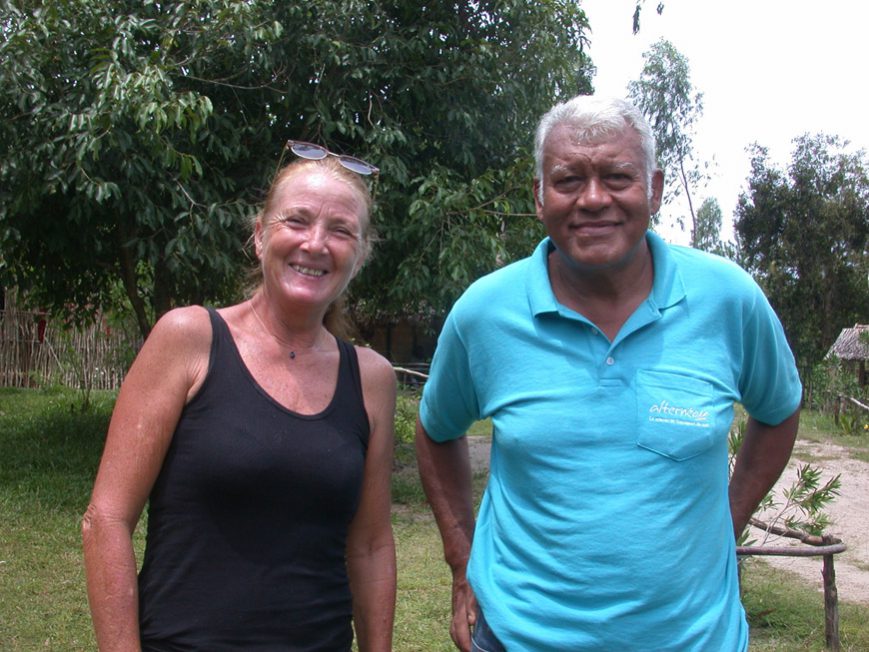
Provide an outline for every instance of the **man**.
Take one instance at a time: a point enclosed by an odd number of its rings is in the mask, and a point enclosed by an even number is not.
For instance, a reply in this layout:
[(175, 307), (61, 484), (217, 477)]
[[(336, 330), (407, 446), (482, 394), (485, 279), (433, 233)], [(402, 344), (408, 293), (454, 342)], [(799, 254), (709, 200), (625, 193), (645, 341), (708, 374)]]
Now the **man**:
[[(549, 234), (531, 256), (478, 280), (457, 302), (445, 323), (421, 402), (417, 436), (419, 467), (453, 575), (453, 639), (460, 650), (745, 652), (749, 629), (738, 596), (735, 538), (786, 465), (796, 435), (802, 388), (781, 325), (757, 285), (733, 263), (692, 249), (669, 246), (648, 230), (650, 218), (660, 207), (663, 184), (649, 127), (637, 109), (625, 101), (578, 97), (547, 112), (537, 129), (534, 191), (537, 214)], [(475, 525), (466, 439), (462, 435), (473, 420), (492, 417), (493, 435), (489, 481)], [(728, 433), (736, 401), (751, 415), (728, 491)]]

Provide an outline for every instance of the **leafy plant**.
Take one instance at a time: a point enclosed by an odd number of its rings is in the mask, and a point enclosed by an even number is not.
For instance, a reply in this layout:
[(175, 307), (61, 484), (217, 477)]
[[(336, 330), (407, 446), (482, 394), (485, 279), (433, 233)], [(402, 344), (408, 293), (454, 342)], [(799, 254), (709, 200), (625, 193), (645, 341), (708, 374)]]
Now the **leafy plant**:
[(419, 396), (417, 391), (404, 389), (399, 392), (397, 399), (395, 422), (395, 439), (397, 443), (413, 443), (415, 436), (415, 427)]
[(815, 366), (812, 377), (812, 400), (814, 407), (833, 416), (843, 433), (850, 436), (863, 434), (866, 430), (866, 411), (857, 404), (869, 404), (869, 386), (861, 386), (854, 371), (840, 359), (833, 357)]
[(808, 463), (800, 466), (797, 471), (797, 477), (790, 487), (782, 491), (783, 502), (780, 506), (774, 502), (772, 507), (779, 509), (766, 523), (771, 526), (781, 523), (790, 531), (801, 532), (818, 537), (822, 536), (826, 528), (831, 524), (831, 520), (824, 510), (840, 493), (841, 483), (839, 474), (821, 484), (822, 471)]
[[(765, 531), (766, 535), (760, 545), (766, 542), (771, 533), (815, 544), (819, 543), (831, 521), (825, 510), (840, 493), (841, 483), (840, 474), (822, 482), (822, 470), (806, 462), (797, 469), (797, 476), (790, 486), (781, 488), (778, 495), (773, 489), (763, 498), (750, 522), (756, 527)], [(731, 473), (737, 455), (743, 443), (747, 424), (747, 418), (739, 418), (734, 420), (729, 437), (730, 465)], [(739, 545), (754, 545), (757, 541), (748, 539), (750, 531), (747, 527), (740, 537)]]

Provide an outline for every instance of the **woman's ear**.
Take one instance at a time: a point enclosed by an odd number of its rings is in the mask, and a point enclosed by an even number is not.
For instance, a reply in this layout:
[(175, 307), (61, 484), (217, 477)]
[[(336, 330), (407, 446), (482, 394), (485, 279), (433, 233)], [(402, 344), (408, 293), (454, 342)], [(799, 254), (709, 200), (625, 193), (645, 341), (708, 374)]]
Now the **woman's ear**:
[(261, 260), (263, 247), (264, 229), (263, 225), (262, 214), (259, 214), (255, 220), (254, 235), (255, 253), (257, 258)]
[(355, 278), (357, 274), (361, 271), (366, 261), (364, 257), (360, 257), (355, 264), (352, 272), (350, 277), (351, 279)]
[(372, 244), (370, 240), (366, 239), (361, 242), (360, 254), (355, 264), (350, 278), (353, 279), (361, 270), (367, 262), (371, 254)]

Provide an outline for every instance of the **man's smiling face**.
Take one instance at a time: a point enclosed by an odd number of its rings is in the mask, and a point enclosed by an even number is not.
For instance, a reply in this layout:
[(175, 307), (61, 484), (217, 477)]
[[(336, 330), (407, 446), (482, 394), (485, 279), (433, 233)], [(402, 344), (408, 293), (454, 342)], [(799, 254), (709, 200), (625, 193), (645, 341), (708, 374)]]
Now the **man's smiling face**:
[(622, 131), (589, 142), (578, 140), (575, 129), (567, 123), (554, 126), (546, 140), (543, 153), (543, 178), (535, 180), (535, 196), (537, 216), (544, 224), (564, 263), (578, 271), (598, 272), (626, 266), (636, 254), (647, 230), (651, 216), (660, 207), (663, 179), (661, 171), (653, 172), (651, 193), (648, 186), (644, 155), (639, 134), (627, 124)]

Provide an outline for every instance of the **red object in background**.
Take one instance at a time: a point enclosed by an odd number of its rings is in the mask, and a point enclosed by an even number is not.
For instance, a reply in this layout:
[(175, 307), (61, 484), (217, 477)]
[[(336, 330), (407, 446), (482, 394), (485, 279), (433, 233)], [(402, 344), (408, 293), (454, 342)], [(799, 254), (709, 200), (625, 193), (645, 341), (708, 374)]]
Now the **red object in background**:
[(38, 340), (39, 344), (44, 343), (45, 337), (45, 333), (47, 326), (47, 320), (44, 318), (40, 318), (37, 325), (37, 330)]

